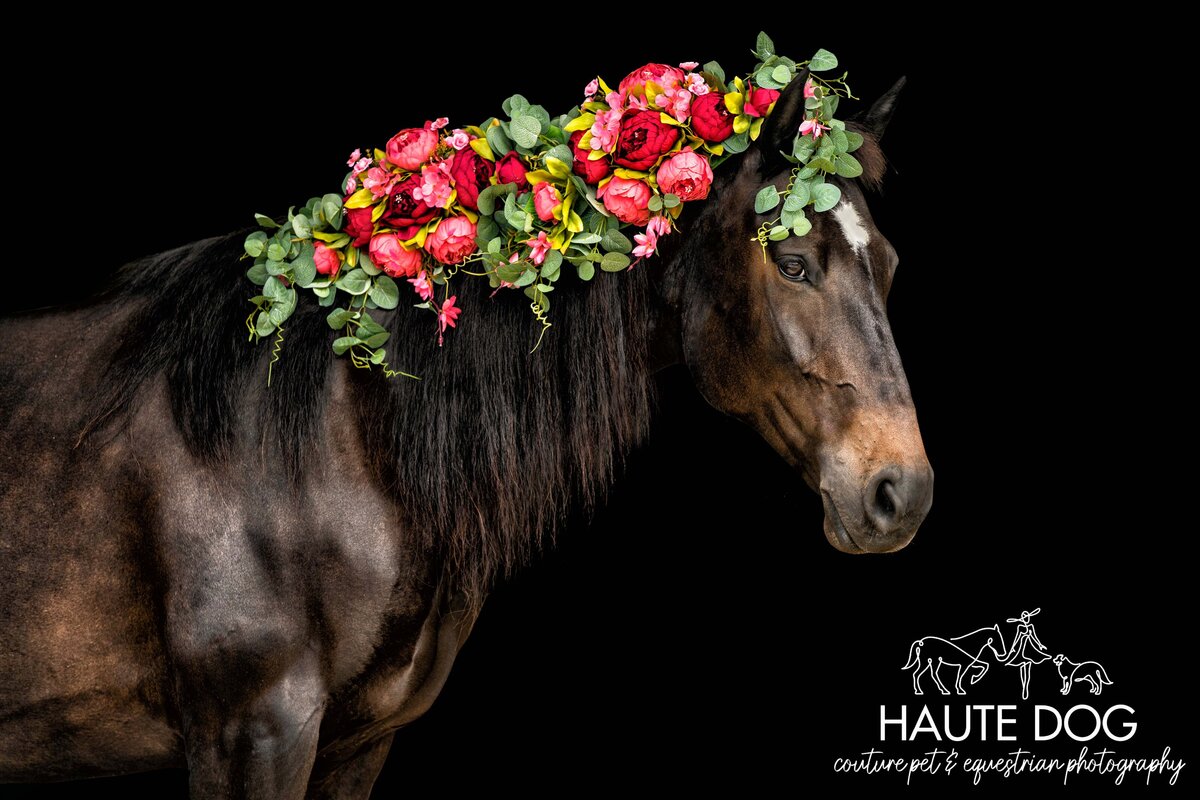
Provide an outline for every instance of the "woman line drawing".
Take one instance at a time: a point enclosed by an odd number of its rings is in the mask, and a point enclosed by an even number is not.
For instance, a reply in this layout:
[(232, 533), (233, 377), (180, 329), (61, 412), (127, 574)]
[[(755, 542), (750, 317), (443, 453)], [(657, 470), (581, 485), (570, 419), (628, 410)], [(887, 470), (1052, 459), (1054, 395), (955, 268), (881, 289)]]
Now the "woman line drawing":
[(1019, 618), (1008, 618), (1007, 623), (1019, 623), (1011, 648), (1003, 660), (1004, 665), (1019, 667), (1022, 686), (1022, 699), (1028, 699), (1028, 692), (1031, 668), (1032, 664), (1043, 662), (1051, 657), (1041, 642), (1031, 621), (1031, 617), (1040, 613), (1040, 607), (1032, 611), (1023, 611)]

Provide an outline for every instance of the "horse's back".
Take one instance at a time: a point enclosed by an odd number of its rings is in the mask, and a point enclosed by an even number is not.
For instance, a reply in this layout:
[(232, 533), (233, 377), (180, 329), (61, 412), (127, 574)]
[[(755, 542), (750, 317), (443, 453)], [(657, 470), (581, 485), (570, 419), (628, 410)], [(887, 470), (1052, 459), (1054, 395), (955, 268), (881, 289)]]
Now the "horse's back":
[(0, 318), (0, 560), (0, 779), (39, 779), (104, 772), (116, 753), (148, 768), (175, 762), (178, 744), (164, 716), (163, 664), (154, 596), (154, 556), (139, 511), (147, 512), (149, 497), (124, 436), (79, 438), (96, 410), (95, 399), (122, 314), (103, 305), (71, 311), (43, 312)]

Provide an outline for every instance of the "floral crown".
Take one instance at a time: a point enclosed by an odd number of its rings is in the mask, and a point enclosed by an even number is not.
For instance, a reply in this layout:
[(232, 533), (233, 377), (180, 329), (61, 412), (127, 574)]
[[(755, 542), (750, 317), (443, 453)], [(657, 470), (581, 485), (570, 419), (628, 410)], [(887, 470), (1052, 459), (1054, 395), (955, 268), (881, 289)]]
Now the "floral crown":
[[(490, 118), (481, 125), (451, 128), (446, 117), (398, 132), (382, 150), (352, 152), (341, 192), (315, 197), (281, 223), (262, 214), (255, 216), (262, 229), (247, 236), (244, 251), (255, 260), (246, 277), (263, 288), (246, 323), (252, 339), (276, 335), (271, 365), (278, 359), (286, 322), (298, 304), (297, 288), (313, 292), (320, 306), (329, 308), (328, 325), (343, 334), (332, 342), (335, 354), (348, 354), (356, 368), (380, 367), (390, 376), (405, 373), (389, 368), (384, 346), (390, 335), (369, 313), (401, 303), (401, 279), (416, 296), (416, 308), (433, 313), (438, 344), (461, 315), (450, 281), (460, 275), (485, 278), (493, 288), (523, 290), (541, 327), (535, 350), (549, 326), (550, 295), (568, 263), (581, 281), (591, 281), (597, 271), (619, 272), (656, 253), (660, 239), (670, 234), (685, 204), (707, 197), (716, 166), (757, 139), (782, 90), (806, 67), (810, 75), (803, 88), (805, 112), (788, 157), (795, 165), (784, 192), (768, 184), (755, 197), (755, 213), (766, 214), (783, 205), (777, 217), (761, 226), (756, 237), (760, 244), (806, 234), (812, 228), (804, 209), (825, 212), (839, 203), (840, 191), (826, 176), (857, 177), (863, 169), (852, 154), (863, 140), (834, 117), (840, 97), (852, 97), (844, 78), (819, 77), (838, 66), (836, 57), (823, 49), (802, 63), (775, 53), (772, 39), (760, 32), (754, 54), (759, 61), (750, 75), (727, 80), (719, 63), (648, 64), (630, 73), (614, 89), (597, 77), (585, 86), (582, 104), (557, 118), (517, 94), (502, 103), (505, 118)], [(640, 227), (631, 240), (622, 230)]]

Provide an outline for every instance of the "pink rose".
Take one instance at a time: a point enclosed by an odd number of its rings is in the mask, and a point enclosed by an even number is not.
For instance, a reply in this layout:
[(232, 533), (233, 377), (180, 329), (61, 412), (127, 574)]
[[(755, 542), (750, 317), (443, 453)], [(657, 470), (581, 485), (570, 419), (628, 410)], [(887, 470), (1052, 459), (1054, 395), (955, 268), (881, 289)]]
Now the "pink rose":
[(458, 202), (469, 209), (478, 210), (478, 194), (489, 185), (495, 166), (492, 162), (485, 159), (471, 149), (459, 151), (454, 157), (450, 172), (456, 186)]
[(435, 230), (426, 238), (425, 248), (435, 259), (444, 264), (454, 264), (460, 262), (476, 250), (476, 225), (465, 216), (456, 216), (443, 219)]
[(388, 160), (400, 168), (415, 172), (434, 155), (438, 144), (438, 136), (434, 131), (423, 128), (410, 128), (401, 131), (388, 141), (386, 149)]
[(614, 177), (598, 191), (598, 198), (602, 200), (606, 209), (622, 222), (645, 226), (650, 216), (648, 205), (651, 195), (651, 190), (648, 184), (641, 180)]
[(314, 250), (313, 259), (316, 265), (316, 270), (319, 274), (331, 276), (336, 275), (340, 268), (341, 262), (337, 252), (321, 242), (314, 242)]
[(660, 166), (657, 172), (657, 179), (659, 187), (662, 191), (675, 194), (683, 201), (701, 200), (707, 197), (713, 178), (713, 173), (707, 158), (695, 153), (688, 147), (666, 160)]
[(422, 256), (418, 249), (407, 250), (401, 243), (401, 239), (395, 234), (385, 233), (374, 236), (370, 241), (369, 254), (373, 263), (381, 269), (390, 277), (397, 278), (415, 276), (421, 270)]
[(547, 181), (537, 184), (534, 190), (534, 203), (536, 212), (539, 219), (545, 223), (555, 219), (554, 212), (561, 207), (562, 201), (561, 195), (555, 186)]
[(752, 117), (765, 117), (769, 113), (771, 105), (778, 99), (780, 91), (770, 89), (758, 88), (748, 84), (746, 96), (743, 106), (743, 114)]
[(677, 87), (684, 81), (684, 74), (681, 70), (661, 63), (649, 63), (634, 71), (624, 78), (619, 85), (618, 90), (638, 97), (646, 95), (645, 85), (649, 82), (656, 84), (660, 90)]
[(351, 245), (355, 247), (361, 247), (369, 242), (372, 236), (374, 224), (371, 218), (372, 214), (372, 208), (346, 209), (346, 220), (342, 230), (352, 238)]
[(527, 170), (518, 153), (513, 150), (502, 157), (496, 165), (496, 172), (498, 183), (502, 184), (515, 183), (518, 190), (527, 189), (529, 185), (526, 176)]
[(584, 135), (584, 131), (575, 131), (569, 140), (574, 153), (573, 166), (574, 173), (582, 177), (587, 184), (594, 185), (608, 175), (610, 167), (607, 157), (594, 160), (589, 160), (588, 156), (591, 151), (580, 147), (579, 143)]

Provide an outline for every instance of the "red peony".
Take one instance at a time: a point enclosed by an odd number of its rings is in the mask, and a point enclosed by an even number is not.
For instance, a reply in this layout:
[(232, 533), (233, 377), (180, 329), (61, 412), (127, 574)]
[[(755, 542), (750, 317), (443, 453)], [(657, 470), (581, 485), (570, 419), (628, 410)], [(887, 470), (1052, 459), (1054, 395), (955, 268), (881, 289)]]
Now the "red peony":
[(374, 224), (371, 218), (372, 214), (372, 208), (357, 208), (353, 209), (346, 209), (346, 220), (342, 230), (352, 238), (351, 245), (355, 247), (361, 247), (369, 242), (373, 233)]
[(597, 192), (598, 198), (602, 200), (605, 208), (622, 222), (638, 225), (645, 225), (649, 220), (648, 204), (651, 196), (651, 190), (648, 184), (641, 180), (614, 177)]
[(514, 151), (510, 151), (499, 160), (496, 165), (496, 173), (499, 184), (516, 184), (519, 191), (527, 189), (529, 185), (526, 176), (527, 170), (519, 154)]
[(476, 225), (465, 216), (457, 216), (443, 219), (438, 226), (426, 239), (425, 248), (435, 259), (444, 264), (455, 264), (460, 262), (476, 250)]
[(395, 229), (401, 239), (411, 239), (416, 235), (421, 226), (433, 219), (437, 211), (415, 195), (414, 191), (421, 186), (421, 176), (413, 175), (399, 182), (390, 190), (387, 202), (387, 209), (382, 220), (389, 226)]
[(455, 183), (458, 202), (469, 209), (478, 210), (478, 196), (481, 190), (488, 185), (495, 169), (494, 163), (483, 158), (470, 148), (460, 151), (455, 155), (450, 170), (451, 177)]
[(721, 142), (733, 134), (734, 117), (728, 111), (724, 102), (724, 96), (718, 92), (714, 92), (694, 99), (691, 105), (691, 126), (696, 135), (708, 142)]
[(771, 107), (781, 94), (778, 90), (758, 88), (748, 84), (746, 97), (743, 106), (743, 114), (752, 117), (766, 117)]
[(679, 137), (679, 128), (662, 123), (659, 112), (647, 110), (625, 116), (622, 121), (619, 137), (614, 151), (613, 158), (615, 164), (637, 170), (649, 170), (659, 158), (673, 147)]
[(619, 85), (618, 90), (637, 96), (645, 96), (645, 83), (650, 82), (656, 83), (660, 90), (677, 87), (684, 81), (684, 72), (674, 67), (658, 63), (649, 63), (635, 70), (625, 77)]
[(588, 155), (593, 151), (579, 147), (579, 143), (586, 132), (577, 130), (570, 138), (570, 143), (574, 151), (573, 168), (574, 173), (582, 177), (587, 184), (594, 185), (607, 176), (610, 171), (610, 166), (606, 157), (595, 160), (589, 160)]

